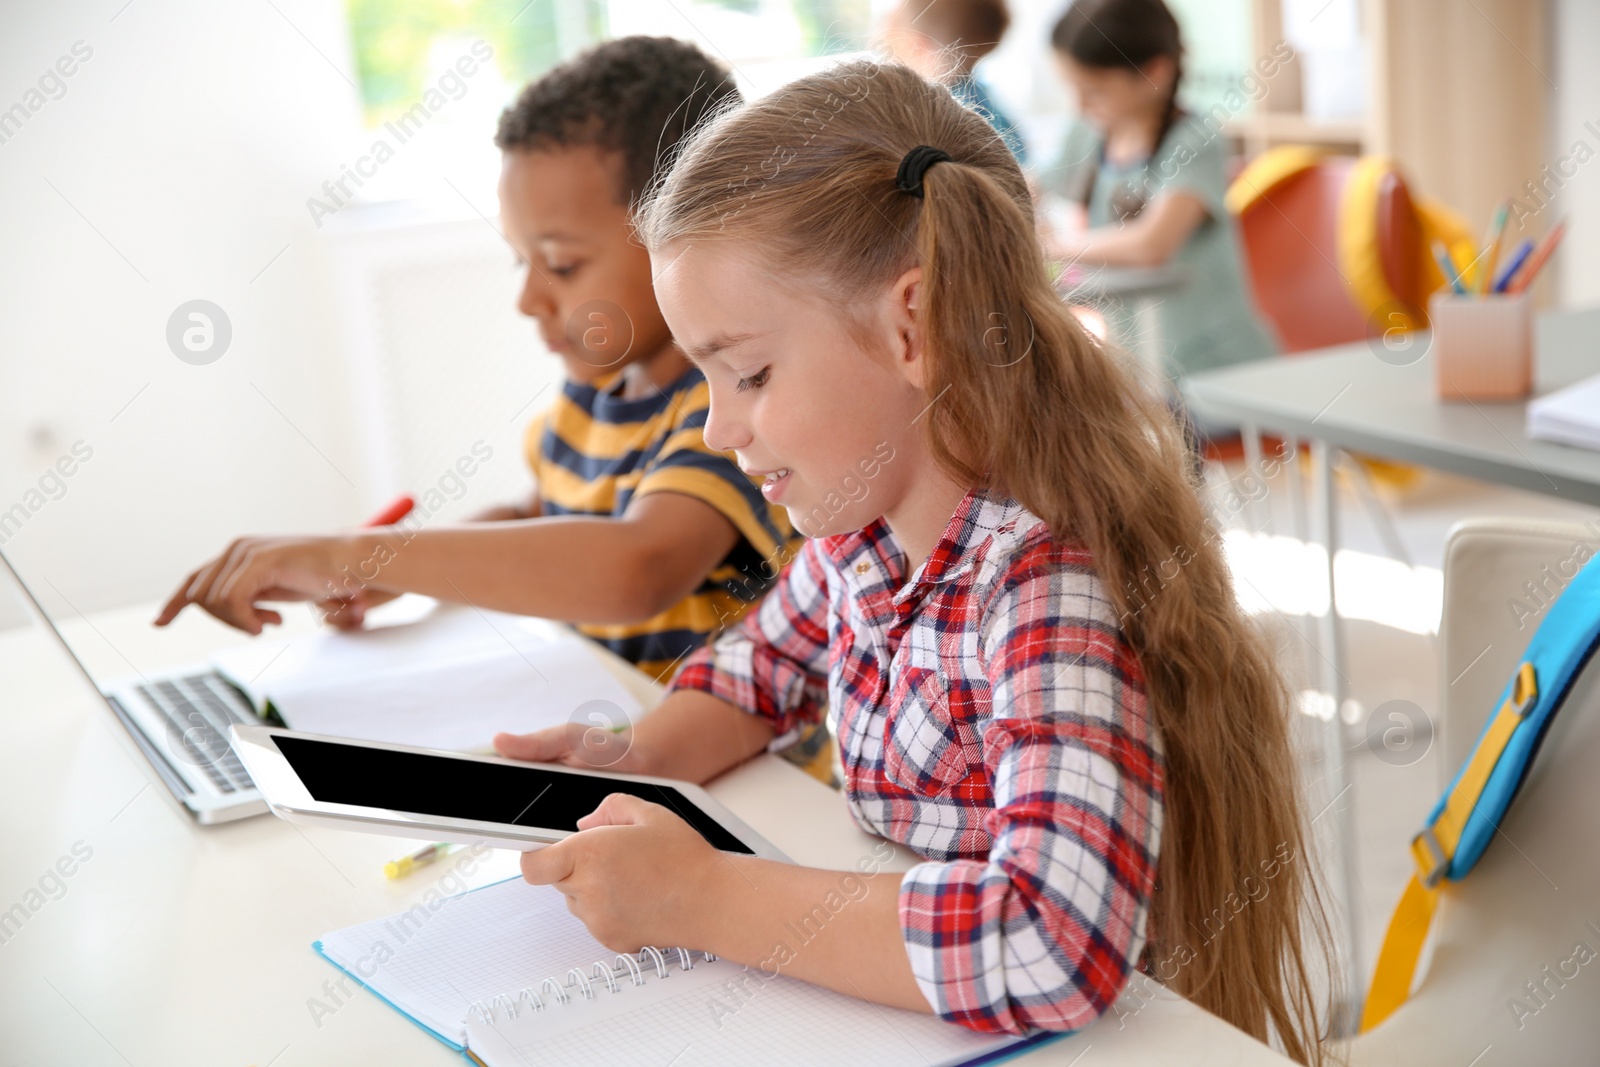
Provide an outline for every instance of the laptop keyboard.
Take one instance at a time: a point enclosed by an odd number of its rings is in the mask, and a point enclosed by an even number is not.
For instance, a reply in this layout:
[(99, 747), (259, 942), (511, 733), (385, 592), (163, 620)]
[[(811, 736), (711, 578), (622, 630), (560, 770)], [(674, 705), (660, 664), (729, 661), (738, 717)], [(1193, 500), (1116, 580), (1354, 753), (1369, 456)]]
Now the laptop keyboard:
[(259, 722), (251, 707), (239, 693), (217, 673), (210, 672), (133, 686), (135, 690), (164, 717), (168, 730), (168, 748), (174, 758), (199, 768), (220, 793), (227, 794), (255, 787), (228, 741), (230, 725)]

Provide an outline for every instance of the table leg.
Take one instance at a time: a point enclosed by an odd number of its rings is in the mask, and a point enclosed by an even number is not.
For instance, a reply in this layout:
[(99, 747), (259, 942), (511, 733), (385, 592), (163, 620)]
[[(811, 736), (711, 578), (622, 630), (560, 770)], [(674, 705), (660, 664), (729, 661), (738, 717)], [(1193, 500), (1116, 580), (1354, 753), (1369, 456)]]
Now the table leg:
[(1353, 782), (1345, 756), (1342, 715), (1345, 693), (1343, 646), (1335, 594), (1334, 561), (1337, 548), (1337, 498), (1333, 475), (1333, 448), (1326, 441), (1314, 439), (1310, 442), (1312, 463), (1312, 535), (1326, 553), (1327, 612), (1319, 619), (1318, 637), (1321, 689), (1332, 708), (1323, 737), (1323, 755), (1332, 798), (1317, 819), (1327, 818), (1331, 821), (1332, 859), (1334, 868), (1329, 881), (1333, 896), (1339, 900), (1345, 921), (1343, 951), (1347, 985), (1341, 1003), (1335, 998), (1335, 1034), (1354, 1034), (1359, 1019), (1367, 972), (1361, 954), (1361, 901), (1357, 889), (1355, 809), (1352, 796)]
[[(1240, 428), (1241, 440), (1245, 465), (1244, 475), (1248, 486), (1250, 478), (1260, 478), (1263, 470), (1263, 455), (1261, 435), (1257, 426), (1252, 423), (1245, 423)], [(1247, 530), (1252, 534), (1263, 533), (1263, 524), (1258, 513), (1257, 501), (1252, 494), (1245, 495), (1244, 517)], [(1267, 509), (1270, 518), (1270, 504)]]
[(1340, 466), (1347, 471), (1354, 489), (1371, 517), (1373, 525), (1391, 556), (1411, 569), (1416, 569), (1410, 554), (1401, 538), (1389, 508), (1378, 494), (1371, 477), (1358, 460), (1346, 453)]
[(1291, 437), (1284, 437), (1281, 451), (1289, 457), (1285, 463), (1286, 479), (1289, 496), (1290, 534), (1294, 538), (1305, 543), (1308, 536), (1305, 494), (1300, 466), (1300, 454), (1301, 442)]

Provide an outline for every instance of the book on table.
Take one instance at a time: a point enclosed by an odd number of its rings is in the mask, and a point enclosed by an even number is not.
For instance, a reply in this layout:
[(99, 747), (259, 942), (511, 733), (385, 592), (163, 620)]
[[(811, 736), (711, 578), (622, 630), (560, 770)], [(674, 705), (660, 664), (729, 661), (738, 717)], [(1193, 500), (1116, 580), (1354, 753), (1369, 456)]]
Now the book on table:
[(320, 953), (435, 1037), (488, 1067), (538, 1067), (562, 1064), (670, 1063), (677, 1067), (756, 1064), (803, 1067), (832, 1062), (869, 1063), (879, 1067), (941, 1067), (996, 1062), (1062, 1034), (981, 1034), (928, 1014), (870, 1004), (783, 974), (780, 966), (747, 967), (686, 948), (646, 948), (631, 956), (607, 951), (568, 910), (560, 891), (511, 879), (327, 934), (315, 946)]

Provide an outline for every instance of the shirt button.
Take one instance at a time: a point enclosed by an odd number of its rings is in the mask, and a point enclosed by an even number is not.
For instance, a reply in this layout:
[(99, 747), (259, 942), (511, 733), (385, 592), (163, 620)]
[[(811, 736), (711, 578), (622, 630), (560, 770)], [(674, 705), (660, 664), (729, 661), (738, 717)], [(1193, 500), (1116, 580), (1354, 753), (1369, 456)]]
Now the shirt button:
[(858, 575), (866, 575), (871, 569), (871, 564), (864, 560), (857, 563), (855, 567), (855, 573)]

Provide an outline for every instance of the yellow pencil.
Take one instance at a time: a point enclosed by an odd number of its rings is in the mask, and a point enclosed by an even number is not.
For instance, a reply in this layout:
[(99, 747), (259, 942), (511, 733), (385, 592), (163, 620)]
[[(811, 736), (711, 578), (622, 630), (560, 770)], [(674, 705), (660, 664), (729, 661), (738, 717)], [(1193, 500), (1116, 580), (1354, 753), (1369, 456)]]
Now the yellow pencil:
[(1509, 202), (1502, 202), (1498, 207), (1491, 223), (1482, 262), (1476, 280), (1477, 295), (1486, 295), (1490, 289), (1508, 216)]

